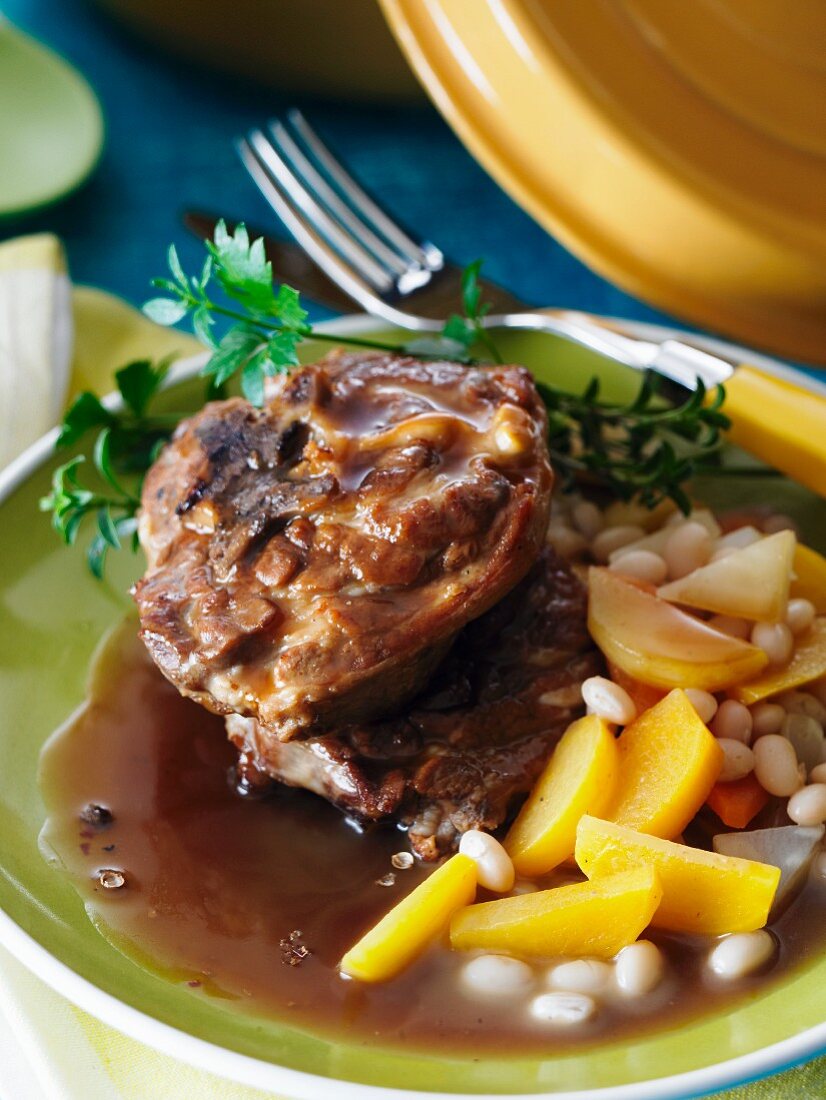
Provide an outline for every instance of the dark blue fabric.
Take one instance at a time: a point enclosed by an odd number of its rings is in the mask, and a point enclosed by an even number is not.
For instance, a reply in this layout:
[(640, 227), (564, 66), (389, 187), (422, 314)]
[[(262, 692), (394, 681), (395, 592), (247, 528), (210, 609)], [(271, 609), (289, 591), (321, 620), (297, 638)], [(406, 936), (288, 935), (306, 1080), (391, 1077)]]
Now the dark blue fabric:
[[(202, 250), (181, 227), (178, 216), (186, 207), (201, 207), (281, 233), (279, 226), (243, 170), (232, 147), (233, 138), (292, 102), (266, 91), (192, 69), (133, 40), (84, 0), (0, 0), (0, 7), (13, 22), (65, 56), (87, 76), (102, 102), (107, 124), (106, 146), (101, 164), (87, 187), (64, 203), (26, 221), (0, 227), (2, 236), (33, 230), (52, 230), (65, 239), (74, 280), (95, 284), (140, 304), (149, 294), (149, 278), (163, 272), (166, 244), (177, 241), (186, 266), (198, 264)], [(461, 263), (484, 256), (487, 272), (530, 302), (572, 307), (647, 320), (663, 316), (593, 274), (530, 219), (487, 177), (430, 105), (385, 109), (320, 101), (301, 105), (357, 171), (406, 223), (435, 240)]]

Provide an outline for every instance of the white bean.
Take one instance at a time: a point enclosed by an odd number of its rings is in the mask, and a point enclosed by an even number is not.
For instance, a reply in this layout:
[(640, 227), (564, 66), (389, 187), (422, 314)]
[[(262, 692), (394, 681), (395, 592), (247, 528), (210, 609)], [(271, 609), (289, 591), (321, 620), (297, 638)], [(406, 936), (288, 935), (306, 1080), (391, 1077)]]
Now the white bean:
[(816, 782), (797, 790), (789, 799), (787, 810), (789, 817), (797, 824), (803, 826), (815, 826), (826, 822), (826, 783)]
[(646, 940), (640, 940), (622, 949), (616, 959), (615, 968), (615, 978), (618, 988), (625, 994), (631, 996), (642, 996), (652, 991), (661, 981), (665, 967), (663, 955), (656, 945)]
[(679, 526), (666, 542), (663, 552), (669, 575), (673, 579), (679, 579), (708, 563), (712, 552), (712, 539), (707, 529), (700, 523), (689, 521)]
[(575, 526), (584, 537), (590, 541), (604, 528), (604, 518), (600, 509), (592, 501), (580, 501), (572, 508), (572, 519)]
[(780, 732), (786, 717), (786, 713), (783, 707), (775, 703), (765, 702), (756, 703), (751, 709), (753, 737), (758, 738), (768, 734), (776, 734)]
[(820, 853), (815, 857), (814, 868), (815, 874), (822, 878), (826, 878), (826, 851)]
[(751, 632), (751, 642), (767, 654), (770, 664), (777, 666), (781, 666), (788, 663), (792, 655), (794, 647), (794, 639), (791, 631), (785, 623), (769, 623), (761, 622), (755, 624)]
[(627, 725), (637, 717), (637, 709), (632, 699), (622, 687), (603, 677), (595, 676), (586, 679), (582, 684), (582, 696), (590, 713), (596, 714), (605, 721), (622, 725)]
[(751, 773), (754, 768), (754, 755), (752, 749), (740, 739), (721, 737), (717, 736), (717, 742), (723, 753), (723, 762), (718, 778), (720, 782), (732, 782), (740, 779)]
[(537, 892), (540, 890), (537, 884), (527, 879), (520, 879), (515, 882), (510, 893), (515, 896)]
[(515, 871), (510, 857), (500, 842), (490, 835), (479, 830), (471, 829), (462, 834), (459, 845), (459, 851), (473, 859), (477, 866), (477, 879), (480, 885), (486, 889), (499, 893), (506, 893), (512, 889), (515, 879)]
[(776, 944), (769, 932), (762, 930), (727, 935), (714, 947), (709, 956), (708, 963), (712, 971), (720, 977), (730, 980), (742, 978), (763, 966), (776, 952)]
[(754, 769), (755, 761), (754, 754), (748, 746), (741, 741), (729, 738), (718, 738), (717, 742), (724, 755), (722, 768), (718, 778), (722, 782), (733, 782), (746, 776)]
[(595, 1014), (597, 1006), (592, 998), (584, 994), (555, 992), (540, 995), (531, 1002), (530, 1011), (538, 1019), (555, 1024), (570, 1025), (587, 1021)]
[(753, 750), (755, 775), (763, 788), (770, 794), (787, 798), (799, 788), (798, 762), (793, 746), (785, 737), (775, 734), (769, 734), (760, 738), (755, 742)]
[(612, 976), (612, 969), (610, 965), (600, 960), (592, 959), (578, 959), (562, 963), (552, 968), (548, 974), (548, 984), (555, 989), (573, 993), (598, 994), (606, 988)]
[(711, 693), (701, 689), (691, 688), (686, 688), (685, 693), (698, 715), (700, 719), (704, 724), (708, 725), (714, 717), (718, 709), (718, 704), (716, 698)]
[(535, 973), (528, 964), (520, 960), (503, 955), (487, 954), (471, 959), (462, 969), (461, 977), (466, 986), (474, 992), (486, 995), (506, 995), (515, 994), (528, 989), (535, 982)]
[(554, 524), (548, 527), (546, 538), (547, 543), (552, 546), (561, 557), (568, 561), (573, 560), (582, 555), (588, 547), (588, 542), (580, 533), (563, 524)]
[(753, 721), (752, 714), (746, 706), (736, 700), (728, 699), (721, 703), (710, 727), (715, 737), (739, 741), (747, 745), (751, 743)]
[(645, 532), (643, 528), (637, 525), (622, 525), (603, 529), (592, 541), (592, 552), (596, 560), (602, 563), (607, 563), (612, 552), (645, 536)]
[(795, 714), (804, 715), (813, 719), (823, 726), (826, 726), (826, 706), (813, 694), (808, 691), (789, 690), (776, 697), (775, 702), (784, 708), (787, 714)]
[(631, 550), (617, 558), (608, 566), (612, 571), (655, 585), (661, 585), (667, 576), (667, 567), (665, 561), (659, 554), (646, 550)]
[(749, 637), (753, 626), (745, 619), (732, 616), (722, 615), (714, 615), (708, 621), (709, 626), (721, 632), (737, 638), (745, 639)]
[(785, 619), (786, 623), (794, 635), (798, 635), (809, 629), (814, 621), (816, 610), (812, 602), (803, 598), (795, 598), (788, 601)]
[(809, 778), (811, 782), (821, 784), (826, 782), (826, 763), (820, 763), (811, 770)]

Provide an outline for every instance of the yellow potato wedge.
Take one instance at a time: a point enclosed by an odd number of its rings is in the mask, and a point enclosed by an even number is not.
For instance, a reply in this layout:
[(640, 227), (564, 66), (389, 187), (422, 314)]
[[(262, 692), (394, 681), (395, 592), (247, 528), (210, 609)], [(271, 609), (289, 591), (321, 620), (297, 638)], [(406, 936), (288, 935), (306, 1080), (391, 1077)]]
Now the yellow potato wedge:
[(790, 594), (791, 598), (806, 598), (814, 604), (818, 614), (826, 614), (826, 558), (808, 546), (798, 544), (796, 548), (793, 563), (794, 578), (791, 583)]
[(578, 865), (595, 884), (624, 870), (648, 865), (656, 871), (662, 885), (663, 897), (651, 923), (655, 926), (672, 931), (715, 935), (756, 930), (766, 924), (780, 877), (780, 869), (774, 866), (700, 850), (637, 832), (611, 822), (585, 816), (579, 822), (575, 855)]
[(752, 678), (762, 671), (767, 663), (766, 653), (751, 644), (713, 629), (707, 624), (608, 569), (592, 567), (588, 574), (589, 597), (588, 625), (591, 635), (608, 660), (638, 681), (667, 689), (692, 687), (714, 692)]
[(706, 800), (720, 773), (723, 762), (723, 753), (717, 741), (700, 719), (683, 691), (676, 689), (637, 718), (621, 735), (617, 743), (619, 758), (619, 780), (616, 786), (617, 794), (608, 811), (601, 816), (631, 829), (669, 839), (679, 835)]
[(473, 901), (476, 888), (476, 863), (464, 854), (456, 854), (439, 867), (362, 937), (341, 959), (340, 968), (343, 973), (365, 982), (386, 981), (400, 972), (443, 932), (455, 912)]
[(585, 882), (478, 904), (460, 910), (452, 919), (450, 929), (451, 946), (456, 949), (481, 949), (508, 953), (518, 956), (587, 956), (610, 958), (638, 937), (649, 923), (660, 902), (662, 891), (657, 874), (649, 867), (644, 866), (602, 878), (597, 882)]
[(776, 622), (783, 618), (788, 601), (796, 539), (793, 531), (785, 530), (760, 539), (659, 588), (657, 594), (662, 599), (717, 613), (751, 620)]
[(504, 844), (518, 873), (527, 876), (548, 872), (573, 855), (577, 823), (584, 813), (600, 816), (615, 796), (618, 770), (618, 752), (616, 739), (607, 724), (595, 715), (589, 715), (571, 724), (559, 742), (507, 835)]
[(818, 617), (808, 631), (795, 639), (795, 650), (789, 663), (784, 667), (767, 670), (758, 677), (736, 686), (730, 693), (736, 699), (748, 705), (769, 697), (801, 686), (826, 676), (826, 617)]

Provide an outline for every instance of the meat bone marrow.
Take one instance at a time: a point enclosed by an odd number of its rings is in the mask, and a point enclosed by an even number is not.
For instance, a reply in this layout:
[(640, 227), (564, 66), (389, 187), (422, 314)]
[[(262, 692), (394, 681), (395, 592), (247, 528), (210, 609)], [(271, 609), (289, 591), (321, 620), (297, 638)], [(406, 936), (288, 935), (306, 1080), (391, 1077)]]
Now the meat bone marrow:
[[(270, 744), (321, 738), (393, 715), (424, 689), (460, 631), (499, 603), (534, 567), (545, 538), (552, 485), (545, 411), (528, 371), (518, 366), (474, 367), (395, 356), (338, 352), (273, 384), (262, 409), (238, 398), (211, 403), (181, 425), (145, 478), (138, 532), (149, 566), (134, 590), (143, 639), (160, 670), (181, 691), (216, 713), (254, 720)], [(397, 792), (409, 790), (411, 779), (398, 779)], [(386, 806), (397, 796), (384, 793)]]

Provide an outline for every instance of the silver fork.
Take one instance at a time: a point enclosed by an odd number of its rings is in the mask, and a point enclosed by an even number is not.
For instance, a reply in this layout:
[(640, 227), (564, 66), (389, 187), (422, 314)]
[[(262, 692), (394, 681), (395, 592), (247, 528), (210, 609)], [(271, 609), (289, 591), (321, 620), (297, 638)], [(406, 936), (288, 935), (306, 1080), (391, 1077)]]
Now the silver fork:
[[(300, 111), (293, 109), (282, 119), (271, 120), (265, 129), (253, 129), (238, 144), (238, 151), (247, 170), (274, 211), (317, 265), (366, 312), (406, 329), (421, 332), (440, 332), (449, 314), (461, 311), (461, 272), (432, 241), (416, 237), (393, 219), (366, 191), (324, 143)], [(486, 328), (530, 329), (558, 335), (638, 370), (652, 369), (688, 388), (696, 388), (698, 376), (710, 387), (727, 377), (734, 368), (728, 363), (680, 341), (649, 342), (630, 337), (587, 314), (557, 310), (529, 311), (511, 293), (484, 280), (485, 297), (494, 308), (483, 322)]]
[[(411, 331), (440, 331), (450, 313), (460, 311), (461, 273), (432, 242), (416, 238), (393, 220), (338, 161), (298, 111), (290, 111), (285, 121), (271, 121), (267, 133), (255, 129), (240, 143), (239, 152), (252, 177), (284, 223), (320, 268), (346, 293), (370, 313)], [(484, 317), (484, 328), (530, 329), (559, 335), (637, 370), (652, 370), (689, 390), (727, 383), (726, 411), (732, 420), (731, 439), (822, 495), (826, 484), (826, 401), (821, 388), (798, 373), (792, 379), (776, 368), (764, 370), (708, 353), (681, 340), (648, 341), (624, 334), (621, 323), (565, 311), (528, 311), (507, 292), (484, 281), (484, 291), (496, 311)]]

